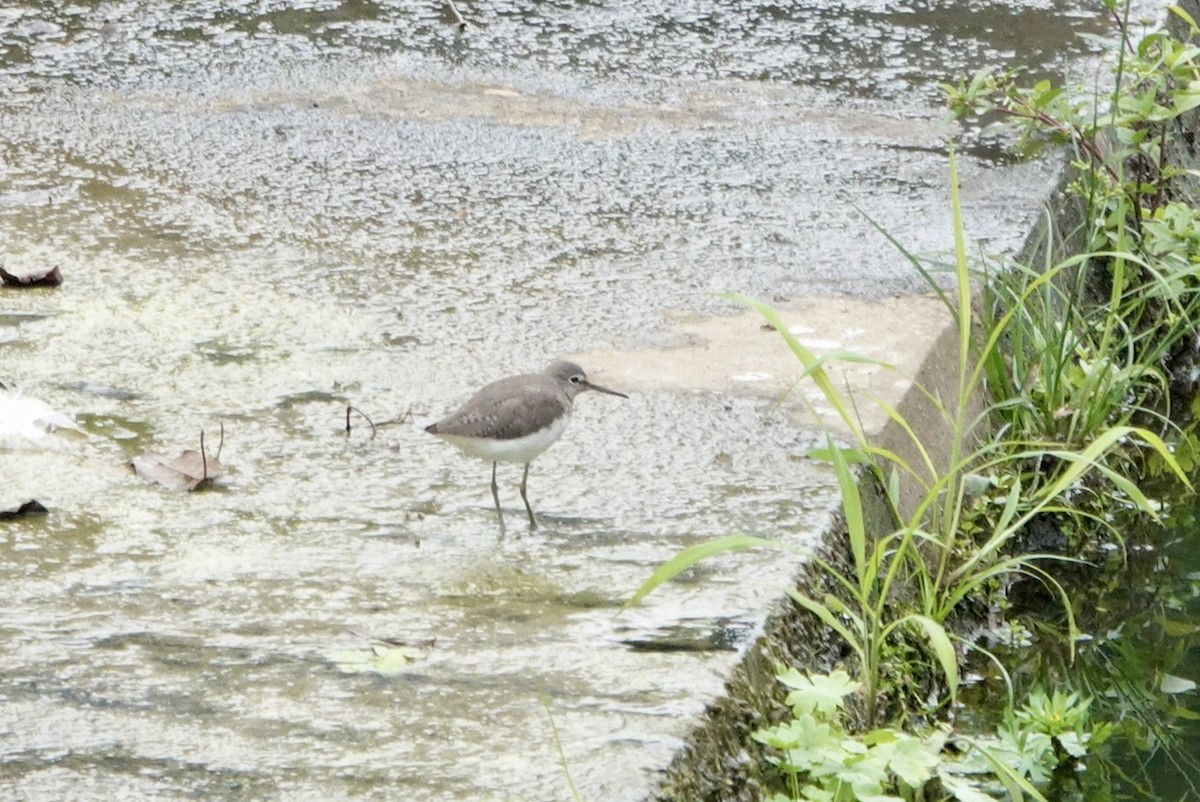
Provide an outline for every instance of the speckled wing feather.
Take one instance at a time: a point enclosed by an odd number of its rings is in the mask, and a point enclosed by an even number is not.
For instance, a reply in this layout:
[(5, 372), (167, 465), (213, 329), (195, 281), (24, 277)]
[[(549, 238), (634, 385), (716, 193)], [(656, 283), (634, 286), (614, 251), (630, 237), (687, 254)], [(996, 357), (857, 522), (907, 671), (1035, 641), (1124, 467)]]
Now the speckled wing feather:
[(547, 377), (540, 374), (530, 374), (503, 379), (488, 385), (475, 394), (462, 408), (426, 429), (429, 433), (455, 436), (508, 440), (528, 436), (548, 425), (551, 421), (570, 410), (570, 399)]

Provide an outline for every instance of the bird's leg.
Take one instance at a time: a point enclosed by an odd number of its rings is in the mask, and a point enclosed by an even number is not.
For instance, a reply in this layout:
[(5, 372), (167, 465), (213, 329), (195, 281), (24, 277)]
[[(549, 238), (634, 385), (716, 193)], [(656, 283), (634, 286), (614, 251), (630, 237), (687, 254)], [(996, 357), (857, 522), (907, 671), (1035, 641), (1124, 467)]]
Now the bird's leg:
[(524, 467), (523, 477), (520, 489), (521, 495), (528, 513), (531, 529), (536, 529), (536, 520), (534, 514), (527, 497), (527, 480), (530, 466), (527, 462)]
[(491, 485), (491, 489), (499, 521), (501, 535), (505, 534), (505, 527), (498, 494), (498, 488), (496, 475), (497, 469), (497, 463), (493, 461), (493, 468)]

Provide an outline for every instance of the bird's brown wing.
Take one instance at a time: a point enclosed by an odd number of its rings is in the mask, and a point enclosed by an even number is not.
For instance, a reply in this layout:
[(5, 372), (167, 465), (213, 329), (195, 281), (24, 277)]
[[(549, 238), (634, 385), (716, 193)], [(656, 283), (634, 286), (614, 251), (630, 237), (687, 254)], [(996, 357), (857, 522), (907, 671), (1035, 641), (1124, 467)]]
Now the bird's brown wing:
[(517, 439), (531, 434), (548, 425), (552, 420), (569, 411), (569, 400), (553, 383), (538, 375), (513, 377), (500, 380), (482, 389), (460, 409), (427, 429), (430, 433), (504, 440)]

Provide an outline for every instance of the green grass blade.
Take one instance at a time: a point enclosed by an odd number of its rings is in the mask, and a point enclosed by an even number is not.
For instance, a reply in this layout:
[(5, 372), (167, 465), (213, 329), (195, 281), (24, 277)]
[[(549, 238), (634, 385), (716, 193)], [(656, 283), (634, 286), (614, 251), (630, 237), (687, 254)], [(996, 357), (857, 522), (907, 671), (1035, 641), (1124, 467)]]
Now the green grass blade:
[(658, 587), (699, 562), (717, 555), (760, 548), (787, 548), (781, 542), (752, 536), (734, 535), (689, 546), (658, 567), (621, 608), (622, 611), (636, 604)]
[(1000, 517), (997, 522), (996, 527), (997, 530), (1007, 530), (1017, 511), (1021, 498), (1022, 484), (1019, 475), (1014, 477), (1013, 484)]
[(957, 655), (947, 630), (940, 624), (925, 615), (912, 614), (899, 619), (887, 628), (890, 630), (907, 623), (914, 623), (922, 629), (931, 648), (946, 678), (951, 704), (956, 703), (959, 680)]
[(841, 636), (846, 643), (855, 651), (861, 666), (867, 666), (865, 647), (862, 634), (853, 632), (843, 624), (839, 617), (825, 605), (805, 595), (794, 589), (790, 589), (786, 592), (792, 600), (801, 607), (817, 616), (827, 626)]
[(911, 252), (887, 230), (859, 207), (852, 207), (895, 248), (918, 272), (927, 285), (937, 296), (951, 314), (955, 314), (955, 307), (944, 290), (918, 257)]
[(838, 482), (851, 550), (855, 563), (855, 569), (859, 582), (859, 595), (865, 597), (868, 592), (867, 584), (872, 580), (867, 571), (867, 538), (865, 522), (858, 483), (840, 449), (835, 448), (831, 438), (827, 437), (827, 441)]
[(1189, 477), (1179, 464), (1166, 444), (1158, 435), (1147, 429), (1139, 427), (1132, 427), (1131, 432), (1151, 446), (1171, 469), (1174, 474), (1182, 481), (1189, 490), (1193, 489)]
[(865, 442), (865, 438), (847, 403), (832, 381), (818, 358), (794, 336), (773, 308), (751, 297), (735, 294), (728, 294), (720, 297), (743, 304), (757, 311), (783, 338), (796, 357), (810, 374), (814, 382), (849, 430), (860, 443)]
[(955, 257), (955, 274), (958, 298), (956, 319), (959, 329), (960, 338), (959, 367), (959, 389), (960, 401), (964, 401), (970, 391), (966, 385), (970, 350), (971, 326), (971, 284), (968, 261), (966, 254), (958, 176), (957, 163), (953, 147), (948, 152), (951, 209), (953, 222)]
[(573, 799), (577, 802), (583, 802), (582, 798), (573, 779), (565, 752), (550, 705), (549, 698), (544, 688), (539, 686), (537, 690), (538, 699), (547, 715), (551, 729), (551, 733), (564, 775)]

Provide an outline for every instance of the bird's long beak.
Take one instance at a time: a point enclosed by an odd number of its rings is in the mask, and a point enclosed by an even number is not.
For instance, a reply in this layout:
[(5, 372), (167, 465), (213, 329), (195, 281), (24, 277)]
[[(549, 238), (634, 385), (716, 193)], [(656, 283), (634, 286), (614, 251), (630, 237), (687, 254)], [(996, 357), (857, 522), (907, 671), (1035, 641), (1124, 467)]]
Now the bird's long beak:
[(618, 396), (624, 398), (629, 398), (626, 394), (610, 389), (604, 387), (585, 380), (583, 384), (584, 389)]

